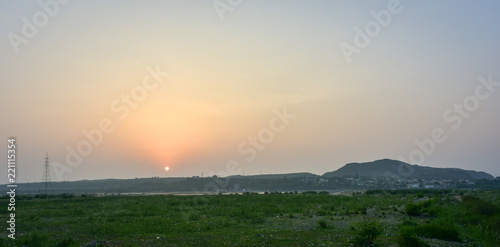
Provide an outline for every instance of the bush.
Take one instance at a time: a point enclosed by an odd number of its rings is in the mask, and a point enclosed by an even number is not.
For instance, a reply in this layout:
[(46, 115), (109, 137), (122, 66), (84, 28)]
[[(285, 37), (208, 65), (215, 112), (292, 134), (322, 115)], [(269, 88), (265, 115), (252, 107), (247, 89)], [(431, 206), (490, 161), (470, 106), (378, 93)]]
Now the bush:
[(197, 213), (193, 213), (189, 215), (188, 218), (190, 221), (196, 221), (200, 219), (200, 217)]
[(463, 196), (463, 205), (465, 210), (465, 214), (460, 219), (460, 223), (467, 225), (477, 225), (482, 230), (478, 233), (481, 237), (480, 238), (484, 239), (485, 243), (489, 243), (493, 246), (497, 246), (498, 240), (500, 237), (500, 209), (495, 205), (480, 198), (472, 196)]
[(374, 221), (370, 221), (366, 222), (358, 223), (357, 227), (357, 231), (355, 235), (354, 242), (356, 245), (361, 246), (374, 244), (374, 242), (378, 236), (382, 233), (382, 231), (378, 222)]
[(420, 216), (422, 212), (421, 213), (422, 207), (422, 206), (417, 204), (409, 203), (406, 206), (406, 214), (409, 216)]
[(72, 195), (74, 194), (64, 193), (62, 194), (60, 194), (59, 197), (63, 199), (70, 199), (76, 196)]
[(316, 191), (306, 191), (301, 194), (318, 194), (318, 192)]
[(75, 242), (72, 238), (68, 237), (66, 238), (61, 241), (55, 244), (58, 246), (65, 247), (73, 246), (76, 246)]
[(51, 245), (49, 235), (45, 233), (33, 232), (34, 233), (30, 233), (25, 239), (24, 238), (23, 245), (32, 247), (50, 247)]
[(384, 192), (384, 190), (378, 189), (371, 189), (373, 190), (368, 190), (364, 193), (368, 195), (379, 194), (383, 194)]
[(404, 247), (425, 247), (430, 246), (421, 240), (420, 240), (415, 233), (413, 227), (404, 226), (400, 228), (400, 234), (397, 239), (397, 242), (399, 246)]
[(408, 220), (404, 220), (401, 224), (403, 226), (415, 226), (418, 224), (413, 221), (409, 220)]
[(361, 215), (367, 215), (367, 207), (363, 207), (360, 211)]
[(469, 196), (463, 196), (462, 198), (464, 204), (469, 211), (473, 214), (488, 216), (492, 216), (500, 211), (500, 209), (494, 205), (481, 199), (477, 197)]
[(420, 236), (430, 238), (434, 238), (449, 241), (460, 241), (459, 234), (457, 230), (456, 230), (454, 226), (446, 225), (447, 226), (437, 223), (433, 223), (429, 224), (421, 225), (415, 227), (415, 233)]
[(17, 239), (6, 238), (0, 237), (0, 247), (9, 246), (22, 246), (21, 242)]
[(322, 228), (328, 228), (328, 226), (325, 220), (320, 220), (319, 222), (318, 220), (319, 227)]

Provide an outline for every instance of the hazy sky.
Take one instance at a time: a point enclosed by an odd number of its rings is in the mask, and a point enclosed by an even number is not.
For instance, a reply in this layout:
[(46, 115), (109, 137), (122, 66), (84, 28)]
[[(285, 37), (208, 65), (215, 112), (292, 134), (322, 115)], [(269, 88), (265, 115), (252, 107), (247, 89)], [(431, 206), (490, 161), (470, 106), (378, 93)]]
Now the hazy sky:
[[(267, 1), (263, 0), (243, 1), (232, 0), (200, 1), (11, 1), (1, 0), (0, 5), (0, 135), (4, 143), (0, 158), (6, 169), (7, 137), (17, 137), (17, 177), (19, 182), (36, 182), (42, 179), (45, 152), (49, 153), (52, 165), (51, 176), (54, 181), (61, 180), (208, 175), (238, 172), (242, 174), (308, 172), (319, 174), (337, 169), (349, 162), (365, 162), (384, 158), (399, 159), (428, 166), (474, 169), (500, 176), (500, 18), (498, 1)], [(6, 183), (6, 176), (0, 176), (0, 183)]]

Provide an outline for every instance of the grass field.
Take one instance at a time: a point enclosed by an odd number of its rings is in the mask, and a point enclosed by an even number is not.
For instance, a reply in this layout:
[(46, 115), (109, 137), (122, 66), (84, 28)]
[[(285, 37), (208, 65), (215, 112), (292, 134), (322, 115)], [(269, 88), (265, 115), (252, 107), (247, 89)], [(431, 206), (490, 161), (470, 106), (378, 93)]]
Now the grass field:
[[(63, 195), (54, 196), (18, 197), (16, 203), (16, 240), (8, 240), (6, 229), (0, 239), (0, 246), (289, 246), (497, 246), (500, 241), (500, 191), (479, 191), (402, 190), (398, 191), (369, 191), (348, 196), (330, 195), (323, 193), (281, 193), (229, 195), (170, 196), (108, 196), (104, 197)], [(0, 211), (1, 219), (7, 229), (7, 197), (0, 198)]]

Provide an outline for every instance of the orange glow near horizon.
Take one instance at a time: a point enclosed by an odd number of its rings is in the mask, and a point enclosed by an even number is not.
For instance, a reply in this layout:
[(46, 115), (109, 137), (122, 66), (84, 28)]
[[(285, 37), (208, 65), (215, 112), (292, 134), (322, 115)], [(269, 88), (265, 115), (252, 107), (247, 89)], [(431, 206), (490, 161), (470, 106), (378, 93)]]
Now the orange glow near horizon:
[[(206, 119), (205, 113), (201, 112), (200, 107), (191, 107), (181, 106), (173, 102), (169, 102), (168, 106), (160, 110), (155, 107), (139, 112), (130, 119), (126, 124), (128, 138), (136, 145), (135, 149), (142, 154), (141, 156), (155, 164), (164, 167), (167, 163), (170, 167), (174, 167), (200, 152), (209, 148), (208, 144), (210, 137), (210, 132), (212, 127)], [(158, 112), (164, 112), (160, 115)]]

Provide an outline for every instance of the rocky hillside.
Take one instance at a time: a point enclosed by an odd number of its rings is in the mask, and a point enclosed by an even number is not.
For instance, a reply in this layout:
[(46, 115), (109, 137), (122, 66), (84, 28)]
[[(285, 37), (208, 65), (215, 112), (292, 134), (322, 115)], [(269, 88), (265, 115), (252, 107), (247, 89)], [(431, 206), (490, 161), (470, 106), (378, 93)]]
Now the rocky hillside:
[(407, 163), (395, 160), (385, 159), (363, 163), (351, 163), (347, 164), (336, 171), (328, 172), (323, 175), (325, 177), (352, 177), (356, 176), (367, 177), (378, 177), (383, 176), (396, 177), (400, 177), (408, 179), (419, 179), (423, 178), (428, 179), (441, 179), (439, 180), (447, 179), (451, 180), (468, 179), (487, 179), (491, 180), (496, 178), (487, 173), (469, 170), (465, 170), (456, 168), (438, 168), (415, 165), (411, 165)]

